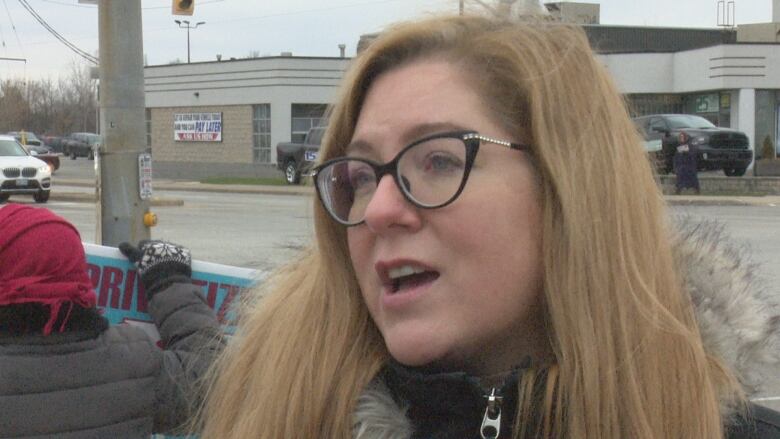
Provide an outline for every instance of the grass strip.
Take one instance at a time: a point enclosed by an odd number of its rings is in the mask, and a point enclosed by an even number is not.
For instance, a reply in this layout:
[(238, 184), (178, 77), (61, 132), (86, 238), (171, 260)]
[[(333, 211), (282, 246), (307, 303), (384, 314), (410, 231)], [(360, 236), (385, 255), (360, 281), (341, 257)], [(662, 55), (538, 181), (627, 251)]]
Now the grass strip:
[(207, 184), (238, 185), (248, 185), (283, 186), (287, 184), (283, 178), (270, 177), (211, 177), (199, 181), (200, 183)]

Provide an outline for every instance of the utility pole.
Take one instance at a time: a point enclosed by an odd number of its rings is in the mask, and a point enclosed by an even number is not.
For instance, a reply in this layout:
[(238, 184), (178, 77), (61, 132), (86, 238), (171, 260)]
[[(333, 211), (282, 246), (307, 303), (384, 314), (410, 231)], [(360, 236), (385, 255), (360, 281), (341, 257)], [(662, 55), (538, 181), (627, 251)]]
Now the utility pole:
[(99, 28), (100, 124), (103, 144), (96, 155), (96, 167), (98, 171), (98, 238), (101, 244), (115, 246), (124, 241), (135, 243), (142, 239), (150, 239), (150, 230), (144, 223), (144, 214), (148, 212), (148, 200), (141, 199), (139, 171), (139, 155), (146, 152), (145, 115), (141, 0), (101, 0), (98, 4)]
[(460, 0), (459, 3), (459, 15), (464, 15), (464, 0)]

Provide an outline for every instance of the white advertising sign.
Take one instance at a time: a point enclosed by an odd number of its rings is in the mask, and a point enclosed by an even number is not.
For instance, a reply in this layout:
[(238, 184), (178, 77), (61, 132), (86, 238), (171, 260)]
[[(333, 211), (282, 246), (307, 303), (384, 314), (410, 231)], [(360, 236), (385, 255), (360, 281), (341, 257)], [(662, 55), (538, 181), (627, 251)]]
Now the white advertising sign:
[(215, 113), (174, 113), (174, 140), (185, 142), (222, 142), (222, 113), (217, 112)]

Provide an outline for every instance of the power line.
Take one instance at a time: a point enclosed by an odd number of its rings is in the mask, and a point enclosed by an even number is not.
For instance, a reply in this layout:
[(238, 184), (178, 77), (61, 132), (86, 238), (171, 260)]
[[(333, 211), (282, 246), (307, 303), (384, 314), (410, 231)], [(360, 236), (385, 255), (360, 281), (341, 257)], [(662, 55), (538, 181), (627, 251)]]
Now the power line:
[(40, 0), (47, 3), (57, 4), (60, 5), (73, 7), (88, 8), (92, 7), (92, 5), (79, 4), (69, 3), (62, 2), (53, 0)]
[[(256, 16), (246, 16), (238, 18), (232, 18), (220, 20), (210, 20), (209, 24), (216, 24), (231, 23), (243, 21), (250, 21), (271, 18), (321, 12), (328, 12), (336, 10), (347, 9), (358, 7), (390, 3), (404, 2), (408, 0), (370, 0), (361, 2), (342, 5), (330, 6), (284, 12), (272, 13)], [(155, 28), (145, 29), (145, 32), (168, 31), (170, 27), (160, 28)]]
[(57, 39), (79, 56), (95, 64), (98, 64), (98, 58), (81, 49), (61, 35), (48, 24), (27, 2), (27, 0), (19, 0), (20, 3), (36, 20)]
[[(73, 7), (88, 8), (93, 8), (96, 6), (94, 5), (77, 4), (71, 3), (67, 3), (62, 1), (52, 0), (40, 0), (43, 2), (65, 6)], [(209, 1), (204, 1), (198, 2), (198, 6), (201, 6), (209, 4), (218, 3), (226, 0), (211, 0)], [(144, 7), (141, 9), (171, 9), (170, 5), (166, 6), (160, 6)]]
[(7, 48), (5, 40), (4, 32), (2, 30), (2, 26), (0, 26), (0, 42), (2, 43), (2, 47), (5, 53), (7, 52)]
[[(202, 1), (197, 3), (198, 6), (201, 6), (209, 4), (218, 3), (225, 1), (226, 0), (212, 0), (210, 1)], [(141, 9), (144, 9), (148, 10), (155, 9), (171, 9), (170, 5), (166, 6), (161, 6), (145, 7)]]
[(24, 48), (19, 37), (8, 6), (6, 0), (3, 0), (3, 3), (10, 22), (12, 28), (21, 51), (23, 56), (26, 57), (26, 55), (24, 51)]
[(367, 6), (386, 3), (393, 3), (405, 0), (374, 0), (372, 1), (366, 1), (342, 5), (330, 6), (293, 11), (274, 13), (251, 17), (244, 17), (232, 19), (220, 20), (213, 20), (209, 23), (224, 23), (240, 21), (244, 21), (277, 17), (303, 14), (319, 12), (326, 12), (343, 9), (348, 9), (356, 7)]

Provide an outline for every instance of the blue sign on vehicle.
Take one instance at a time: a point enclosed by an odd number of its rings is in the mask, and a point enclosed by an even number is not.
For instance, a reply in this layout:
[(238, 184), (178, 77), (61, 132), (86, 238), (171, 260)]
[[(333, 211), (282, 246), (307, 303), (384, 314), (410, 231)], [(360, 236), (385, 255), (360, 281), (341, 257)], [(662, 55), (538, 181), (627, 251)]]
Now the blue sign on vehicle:
[(316, 161), (318, 154), (318, 152), (316, 151), (305, 151), (304, 154), (304, 159), (307, 161)]

